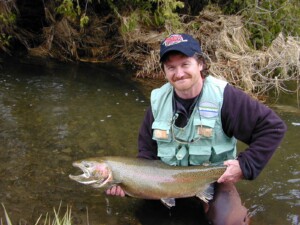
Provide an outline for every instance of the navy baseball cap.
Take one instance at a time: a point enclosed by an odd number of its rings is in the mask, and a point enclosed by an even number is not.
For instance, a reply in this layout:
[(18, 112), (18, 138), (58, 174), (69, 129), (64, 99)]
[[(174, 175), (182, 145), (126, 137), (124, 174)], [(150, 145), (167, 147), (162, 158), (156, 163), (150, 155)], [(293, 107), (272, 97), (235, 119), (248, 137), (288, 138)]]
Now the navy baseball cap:
[(196, 52), (201, 54), (201, 48), (199, 42), (192, 37), (191, 35), (185, 34), (172, 34), (162, 41), (161, 45), (160, 46), (160, 61), (162, 60), (163, 56), (167, 53), (171, 51), (178, 51), (189, 57), (193, 56)]

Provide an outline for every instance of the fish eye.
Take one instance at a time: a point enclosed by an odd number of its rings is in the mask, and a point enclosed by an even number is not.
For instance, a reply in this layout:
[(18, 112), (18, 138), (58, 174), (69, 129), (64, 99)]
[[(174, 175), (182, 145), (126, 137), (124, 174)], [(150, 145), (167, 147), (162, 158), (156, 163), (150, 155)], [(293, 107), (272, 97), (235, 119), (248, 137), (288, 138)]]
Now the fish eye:
[(89, 167), (89, 163), (86, 161), (82, 161), (82, 163), (85, 167)]

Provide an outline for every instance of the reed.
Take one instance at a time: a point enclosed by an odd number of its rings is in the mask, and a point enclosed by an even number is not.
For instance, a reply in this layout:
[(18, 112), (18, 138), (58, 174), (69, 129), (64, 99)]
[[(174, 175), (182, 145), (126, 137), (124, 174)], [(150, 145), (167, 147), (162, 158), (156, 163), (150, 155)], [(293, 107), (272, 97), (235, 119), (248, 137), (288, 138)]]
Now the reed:
[[(72, 222), (71, 209), (68, 205), (66, 211), (63, 216), (62, 214), (61, 216), (61, 203), (56, 211), (55, 207), (53, 210), (54, 212), (54, 216), (52, 219), (47, 212), (45, 216), (41, 215), (39, 216), (35, 223), (35, 225), (72, 225)], [(5, 218), (4, 222), (2, 218), (0, 218), (0, 225), (13, 225), (13, 224), (9, 216), (3, 203), (2, 204), (2, 205), (4, 212)]]

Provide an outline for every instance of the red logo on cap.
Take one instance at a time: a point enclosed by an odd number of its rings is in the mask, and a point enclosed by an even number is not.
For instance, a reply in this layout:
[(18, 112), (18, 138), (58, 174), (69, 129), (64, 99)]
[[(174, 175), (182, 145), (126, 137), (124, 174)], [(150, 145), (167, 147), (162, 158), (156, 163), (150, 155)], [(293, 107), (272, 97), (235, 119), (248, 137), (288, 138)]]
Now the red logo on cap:
[(167, 47), (168, 46), (169, 46), (183, 42), (187, 42), (187, 40), (184, 40), (182, 36), (183, 35), (179, 35), (177, 34), (175, 35), (171, 35), (170, 37), (166, 38), (163, 44)]

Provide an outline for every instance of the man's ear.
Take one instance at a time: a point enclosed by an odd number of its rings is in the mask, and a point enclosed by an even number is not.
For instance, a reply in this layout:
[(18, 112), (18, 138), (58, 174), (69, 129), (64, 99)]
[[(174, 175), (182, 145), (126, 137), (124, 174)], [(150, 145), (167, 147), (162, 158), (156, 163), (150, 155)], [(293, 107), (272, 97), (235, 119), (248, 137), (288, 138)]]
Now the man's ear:
[(204, 63), (200, 62), (199, 63), (200, 73), (203, 69), (203, 64)]

